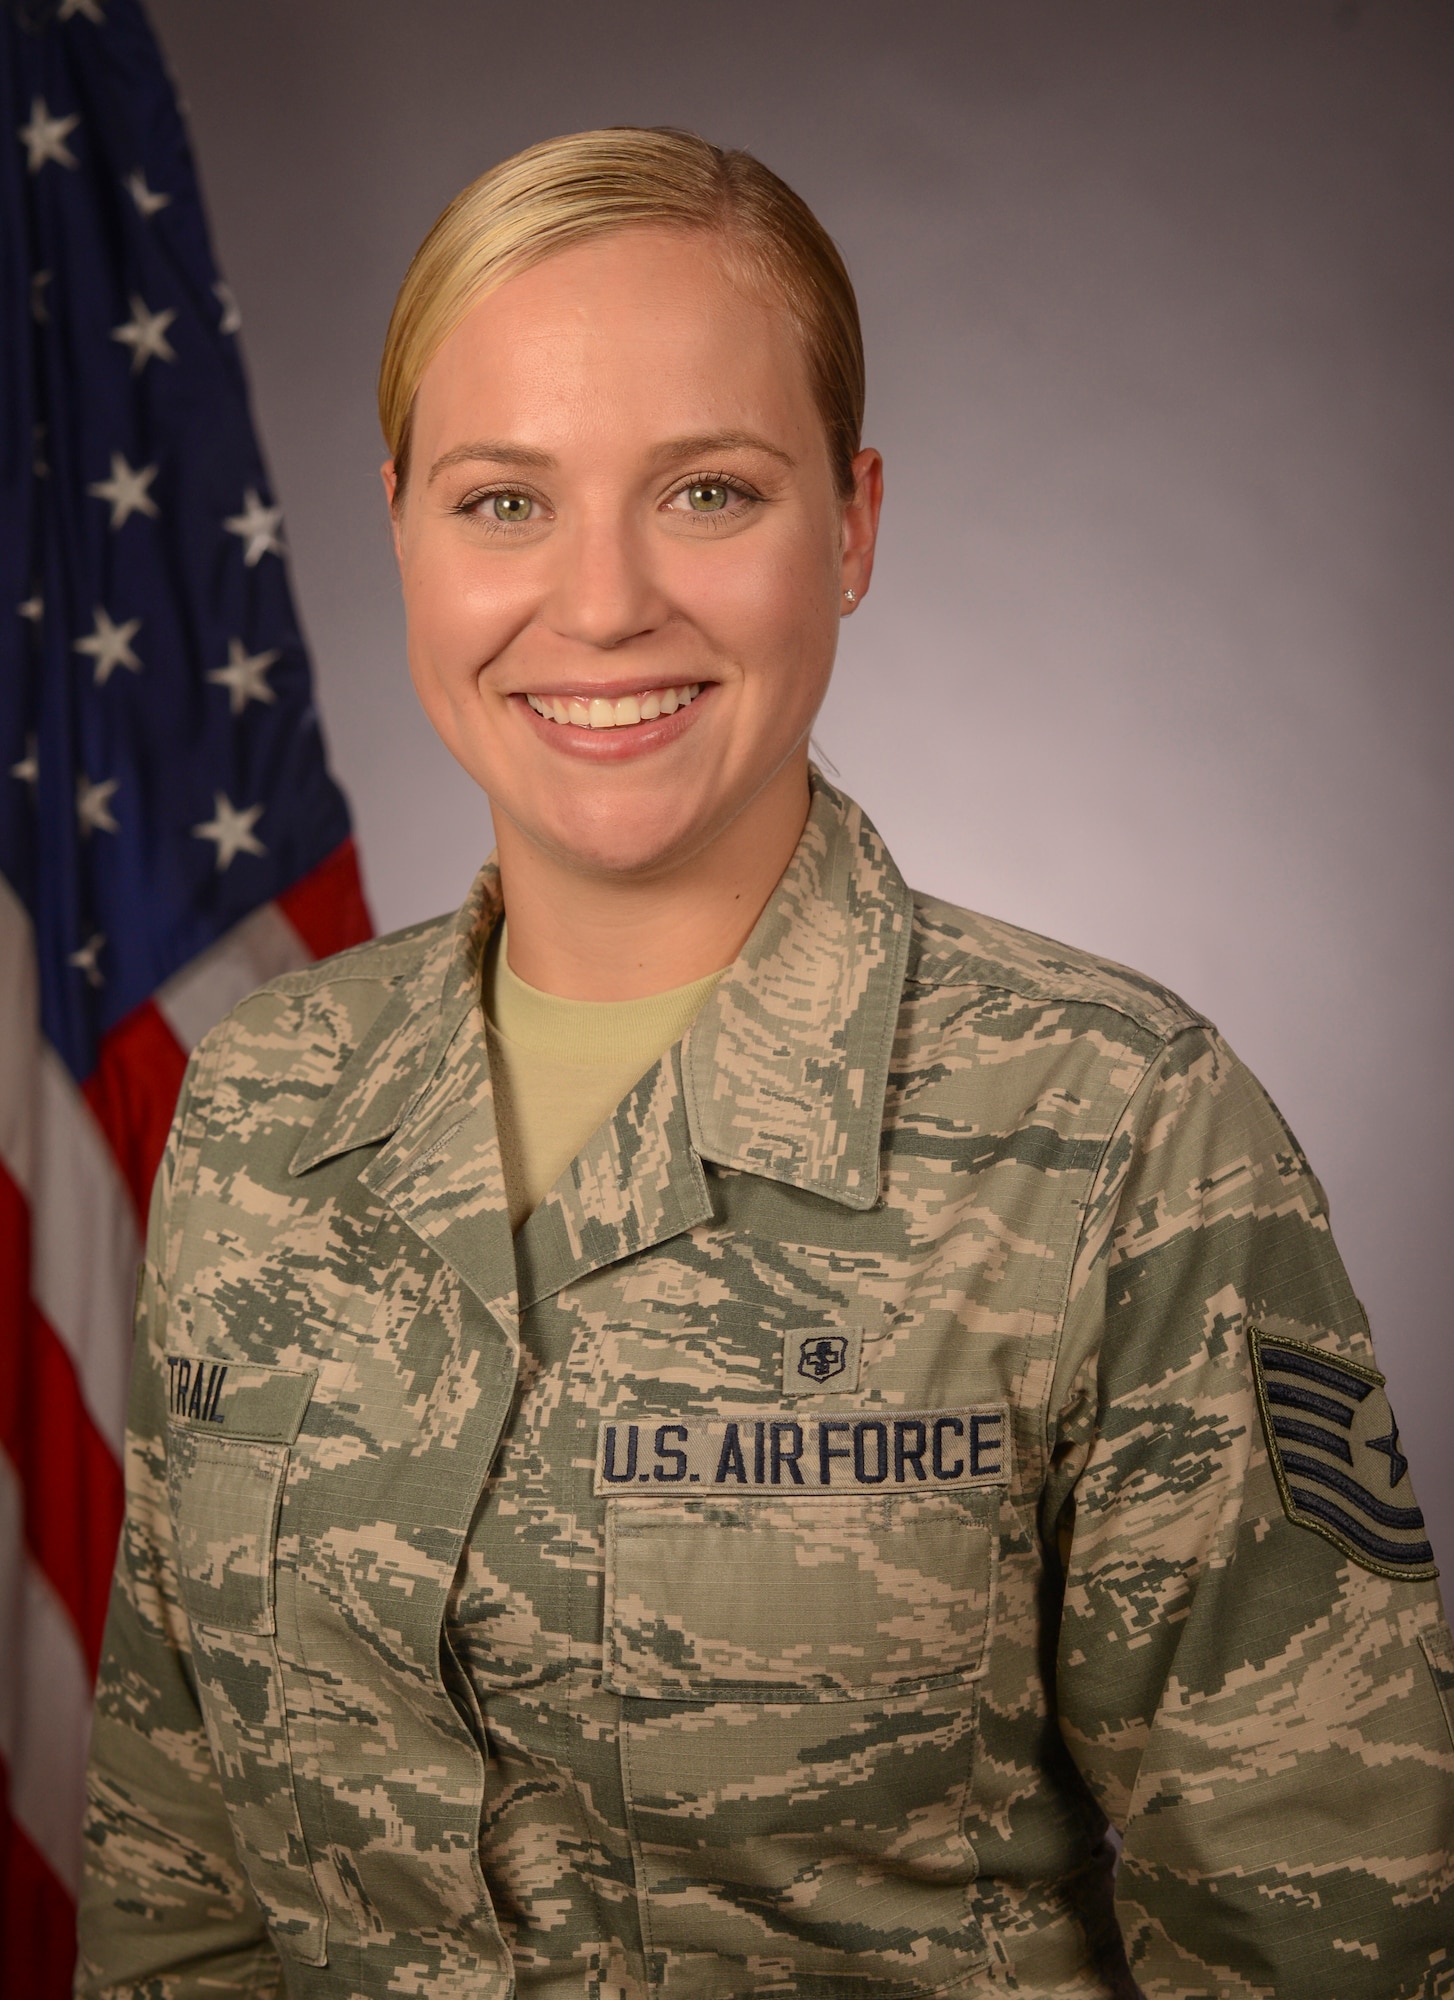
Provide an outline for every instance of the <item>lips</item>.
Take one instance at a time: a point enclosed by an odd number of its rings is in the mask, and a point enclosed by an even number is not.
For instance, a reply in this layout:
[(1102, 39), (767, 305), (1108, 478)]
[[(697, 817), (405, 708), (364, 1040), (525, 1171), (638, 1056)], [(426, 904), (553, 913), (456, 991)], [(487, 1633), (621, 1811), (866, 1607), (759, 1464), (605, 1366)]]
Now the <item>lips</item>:
[(528, 694), (524, 697), (534, 712), (549, 722), (594, 730), (606, 730), (633, 726), (671, 715), (690, 704), (701, 693), (701, 683), (693, 683), (645, 689), (613, 698), (599, 696)]

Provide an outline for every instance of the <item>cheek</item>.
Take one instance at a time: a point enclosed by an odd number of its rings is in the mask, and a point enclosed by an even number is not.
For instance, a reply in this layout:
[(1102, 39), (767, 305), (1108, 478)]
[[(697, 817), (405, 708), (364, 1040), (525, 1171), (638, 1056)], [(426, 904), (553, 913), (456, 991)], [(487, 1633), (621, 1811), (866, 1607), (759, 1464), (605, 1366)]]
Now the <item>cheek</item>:
[(782, 726), (795, 731), (806, 713), (815, 712), (823, 697), (837, 647), (839, 624), (836, 596), (838, 564), (826, 561), (820, 537), (815, 536), (796, 545), (789, 560), (766, 564), (748, 605), (744, 605), (744, 635), (752, 649), (746, 660), (760, 696), (779, 715)]
[(483, 573), (467, 551), (427, 544), (407, 552), (401, 571), (411, 671), (422, 692), (429, 681), (451, 689), (458, 683), (470, 683), (501, 649), (520, 622), (520, 611), (502, 585), (509, 581), (508, 574)]
[(725, 653), (766, 677), (800, 667), (807, 657), (823, 654), (830, 664), (836, 637), (836, 564), (826, 563), (820, 536), (803, 534), (755, 543), (746, 536), (718, 562), (695, 561), (683, 577), (680, 601), (691, 604), (693, 614)]

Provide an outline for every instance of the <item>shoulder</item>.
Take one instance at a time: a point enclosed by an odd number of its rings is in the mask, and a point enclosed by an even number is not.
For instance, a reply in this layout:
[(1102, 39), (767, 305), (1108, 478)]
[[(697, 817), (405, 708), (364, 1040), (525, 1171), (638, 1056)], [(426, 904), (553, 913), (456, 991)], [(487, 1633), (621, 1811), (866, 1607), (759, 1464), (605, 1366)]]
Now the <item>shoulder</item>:
[(1159, 1138), (1146, 1159), (1170, 1159), (1174, 1148), (1191, 1148), (1201, 1162), (1192, 1168), (1182, 1158), (1165, 1172), (1189, 1186), (1214, 1173), (1207, 1160), (1227, 1156), (1213, 1176), (1262, 1173), (1285, 1194), (1297, 1182), (1311, 1214), (1326, 1214), (1326, 1199), (1297, 1140), (1273, 1100), (1208, 1019), (1169, 989), (1131, 968), (917, 892), (904, 994), (902, 1054), (922, 1098), (926, 1076), (949, 1090), (987, 1065), (1011, 1092), (1018, 1090), (1043, 1109), (1047, 1091), (1056, 1096), (1064, 1120), (1071, 1104), (1104, 1134), (1126, 1117)]
[(1088, 1027), (1092, 1015), (1119, 1017), (1119, 1034), (1160, 1047), (1190, 1029), (1209, 1030), (1210, 1022), (1172, 991), (1135, 970), (1027, 930), (915, 891), (913, 923), (906, 977), (906, 1000), (932, 1004), (937, 995), (949, 1007), (962, 1006), (970, 994), (1010, 999), (1082, 1017)]
[(319, 961), (303, 969), (280, 975), (248, 996), (233, 1012), (239, 1015), (256, 1002), (274, 999), (305, 1002), (331, 989), (359, 984), (390, 990), (416, 975), (424, 962), (451, 936), (459, 919), (451, 912), (395, 931)]
[(429, 990), (428, 972), (451, 947), (458, 919), (447, 914), (400, 930), (268, 981), (237, 1004), (200, 1042), (192, 1062), (198, 1077), (274, 1079), (327, 1088), (394, 998), (417, 989), (422, 1003)]
[(459, 918), (447, 916), (408, 928), (271, 980), (246, 997), (200, 1041), (191, 1059), (170, 1134), (164, 1171), (165, 1210), (178, 1216), (205, 1178), (212, 1188), (236, 1189), (244, 1179), (271, 1200), (290, 1187), (289, 1164), (301, 1142), (354, 1080), (366, 1099), (388, 1089), (429, 1044), (440, 1009), (441, 968), (458, 949)]

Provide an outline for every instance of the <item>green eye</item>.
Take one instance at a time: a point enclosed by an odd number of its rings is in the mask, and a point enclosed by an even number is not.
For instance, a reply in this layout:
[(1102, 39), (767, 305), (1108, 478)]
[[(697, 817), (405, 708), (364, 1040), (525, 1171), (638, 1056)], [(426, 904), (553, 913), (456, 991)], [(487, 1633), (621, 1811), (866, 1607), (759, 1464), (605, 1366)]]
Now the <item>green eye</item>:
[(731, 489), (720, 483), (701, 483), (689, 487), (687, 497), (693, 511), (708, 513), (720, 511), (726, 507), (731, 496)]
[(515, 493), (502, 493), (491, 497), (491, 511), (500, 522), (517, 523), (528, 520), (533, 512), (533, 502), (529, 496)]

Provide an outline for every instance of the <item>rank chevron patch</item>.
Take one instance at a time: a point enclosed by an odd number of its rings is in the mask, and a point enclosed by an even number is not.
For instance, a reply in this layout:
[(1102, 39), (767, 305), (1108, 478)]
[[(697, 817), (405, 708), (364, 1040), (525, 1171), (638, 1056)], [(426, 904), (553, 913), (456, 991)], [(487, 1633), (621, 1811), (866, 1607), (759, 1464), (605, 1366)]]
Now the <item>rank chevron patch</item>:
[(1363, 1567), (1393, 1579), (1425, 1580), (1438, 1574), (1423, 1515), (1415, 1503), (1397, 1427), (1384, 1388), (1384, 1377), (1372, 1368), (1254, 1327), (1249, 1334), (1256, 1388), (1269, 1455), (1287, 1518), (1321, 1535)]

